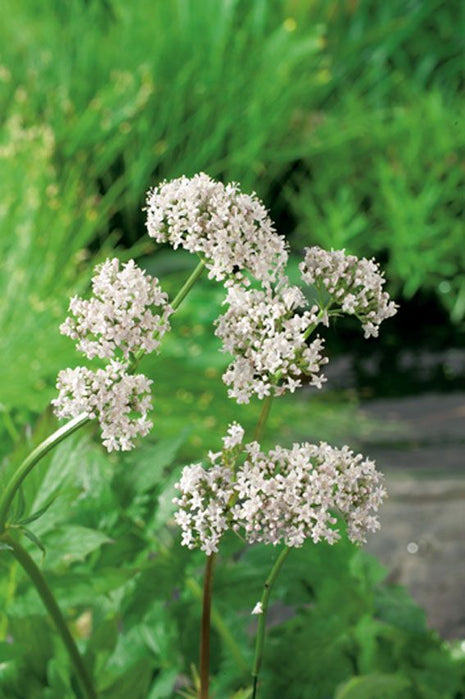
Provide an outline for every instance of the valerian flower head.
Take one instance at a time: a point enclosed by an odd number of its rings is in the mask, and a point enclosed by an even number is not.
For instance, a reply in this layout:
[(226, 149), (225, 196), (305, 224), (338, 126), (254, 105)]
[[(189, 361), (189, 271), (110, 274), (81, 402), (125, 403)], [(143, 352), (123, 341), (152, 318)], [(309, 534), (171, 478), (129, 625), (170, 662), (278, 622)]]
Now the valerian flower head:
[(326, 251), (319, 246), (307, 248), (304, 260), (299, 266), (304, 282), (314, 285), (320, 292), (324, 290), (331, 298), (331, 304), (341, 309), (345, 313), (355, 315), (361, 321), (365, 337), (378, 336), (380, 323), (387, 318), (395, 315), (397, 306), (383, 289), (385, 281), (378, 265), (375, 261), (346, 254), (344, 250), (332, 251)]
[(153, 425), (147, 416), (152, 407), (150, 388), (152, 381), (141, 374), (128, 374), (127, 365), (113, 359), (106, 368), (94, 371), (84, 366), (60, 371), (57, 379), (58, 397), (52, 401), (57, 418), (73, 418), (85, 412), (91, 419), (98, 418), (102, 432), (102, 441), (108, 451), (119, 450), (127, 451), (134, 447), (134, 438), (147, 435)]
[(229, 308), (216, 322), (216, 335), (223, 341), (222, 351), (234, 354), (234, 359), (223, 376), (223, 380), (229, 388), (228, 395), (241, 403), (247, 403), (254, 394), (261, 398), (272, 394), (280, 395), (287, 391), (293, 392), (301, 385), (303, 376), (313, 385), (320, 388), (324, 379), (320, 372), (321, 366), (328, 361), (322, 354), (323, 342), (319, 337), (308, 343), (307, 337), (321, 320), (317, 315), (318, 307), (304, 309), (308, 304), (303, 294), (298, 287), (290, 286), (284, 276), (276, 286), (264, 284), (261, 289), (247, 289), (240, 285), (230, 285), (225, 303)]
[(247, 458), (237, 471), (234, 487), (238, 500), (231, 510), (233, 529), (242, 533), (248, 542), (262, 542), (275, 545), (282, 543), (288, 546), (300, 547), (309, 538), (315, 543), (324, 540), (331, 544), (340, 538), (336, 513), (346, 521), (348, 536), (353, 542), (364, 542), (367, 531), (374, 531), (380, 526), (375, 514), (385, 495), (382, 476), (375, 468), (375, 464), (361, 455), (356, 455), (346, 446), (341, 449), (332, 447), (325, 443), (317, 445), (308, 443), (294, 444), (290, 450), (277, 446), (267, 454), (261, 451), (258, 443), (253, 442), (245, 446)]
[[(306, 443), (294, 444), (290, 450), (277, 446), (266, 454), (256, 441), (242, 445), (242, 453), (237, 455), (235, 463), (231, 463), (228, 449), (208, 456), (210, 466), (195, 464), (184, 468), (180, 482), (176, 484), (182, 495), (173, 501), (180, 507), (174, 516), (183, 533), (182, 543), (190, 548), (199, 547), (208, 554), (218, 550), (218, 544), (223, 533), (230, 528), (250, 543), (260, 542), (276, 545), (282, 543), (291, 547), (300, 547), (309, 538), (315, 543), (324, 540), (333, 545), (340, 537), (340, 518), (346, 522), (348, 537), (355, 542), (364, 542), (367, 532), (380, 528), (376, 513), (385, 496), (382, 474), (377, 471), (373, 462), (359, 454), (354, 454), (348, 447), (334, 448), (325, 443), (315, 444)], [(236, 441), (233, 448), (238, 448), (240, 442)]]
[(96, 356), (110, 359), (116, 357), (118, 350), (125, 359), (139, 350), (149, 353), (158, 350), (162, 336), (169, 330), (169, 317), (172, 312), (167, 295), (162, 291), (157, 279), (153, 278), (138, 267), (133, 260), (121, 266), (118, 259), (109, 259), (96, 268), (96, 273), (92, 281), (93, 297), (87, 301), (75, 296), (71, 299), (69, 309), (71, 314), (60, 327), (61, 332), (77, 341), (77, 349), (91, 359)]
[(205, 259), (210, 278), (221, 281), (233, 278), (248, 284), (248, 279), (244, 274), (245, 270), (258, 280), (265, 281), (273, 280), (280, 276), (288, 258), (285, 239), (276, 233), (267, 211), (255, 194), (249, 195), (241, 192), (238, 185), (234, 183), (225, 185), (212, 179), (203, 172), (191, 178), (183, 177), (162, 183), (147, 192), (147, 233), (158, 242), (169, 242), (175, 249), (180, 246), (191, 252), (199, 254)]

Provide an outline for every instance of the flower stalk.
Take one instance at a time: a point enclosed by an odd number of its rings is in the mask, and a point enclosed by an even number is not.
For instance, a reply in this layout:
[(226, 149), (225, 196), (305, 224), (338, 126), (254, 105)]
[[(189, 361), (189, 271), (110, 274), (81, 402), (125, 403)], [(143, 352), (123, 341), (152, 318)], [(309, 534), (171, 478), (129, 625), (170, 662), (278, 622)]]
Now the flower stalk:
[(207, 560), (204, 579), (202, 616), (201, 631), (200, 654), (200, 688), (199, 699), (208, 699), (209, 695), (210, 656), (210, 627), (213, 577), (213, 573), (216, 554), (207, 555)]
[(270, 394), (264, 399), (261, 412), (254, 432), (254, 441), (260, 441), (264, 431), (270, 413), (274, 395)]
[(58, 632), (62, 639), (74, 668), (75, 672), (83, 693), (86, 699), (97, 699), (98, 695), (94, 687), (92, 679), (82, 658), (75, 642), (69, 630), (63, 615), (47, 582), (41, 571), (29, 554), (13, 536), (6, 532), (0, 536), (0, 540), (4, 543), (29, 577), (34, 585), (55, 625)]
[(290, 551), (290, 547), (285, 547), (281, 552), (275, 562), (269, 575), (264, 584), (264, 590), (261, 599), (261, 612), (258, 616), (258, 626), (256, 638), (255, 652), (252, 672), (253, 684), (253, 692), (252, 699), (256, 699), (258, 690), (258, 679), (262, 660), (265, 637), (266, 629), (266, 619), (270, 596), (272, 587)]

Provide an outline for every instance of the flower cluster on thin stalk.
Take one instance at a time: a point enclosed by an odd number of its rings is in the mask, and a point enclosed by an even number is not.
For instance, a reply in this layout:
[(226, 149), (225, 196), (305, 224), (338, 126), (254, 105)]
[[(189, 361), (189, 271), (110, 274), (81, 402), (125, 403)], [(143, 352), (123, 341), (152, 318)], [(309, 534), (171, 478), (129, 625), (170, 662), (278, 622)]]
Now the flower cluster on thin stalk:
[(87, 301), (75, 296), (71, 299), (69, 309), (71, 314), (61, 326), (61, 332), (77, 341), (77, 349), (90, 359), (97, 357), (110, 360), (105, 368), (91, 369), (85, 366), (62, 370), (57, 378), (58, 397), (52, 401), (56, 415), (60, 418), (70, 418), (86, 413), (90, 419), (98, 418), (102, 432), (102, 441), (108, 451), (133, 449), (135, 438), (147, 435), (153, 425), (147, 416), (152, 408), (150, 387), (153, 382), (142, 374), (136, 374), (132, 371), (131, 360), (137, 353), (158, 351), (162, 337), (169, 329), (169, 317), (172, 312), (167, 296), (161, 289), (158, 280), (147, 275), (132, 260), (122, 266), (116, 258), (97, 266), (92, 282), (93, 297)]
[[(323, 442), (319, 444), (295, 444), (289, 449), (277, 446), (267, 453), (263, 452), (258, 442), (239, 443), (244, 431), (237, 424), (230, 427), (221, 452), (208, 454), (208, 469), (199, 463), (184, 467), (180, 481), (175, 485), (182, 495), (173, 501), (179, 506), (174, 518), (182, 530), (182, 543), (190, 548), (198, 547), (208, 554), (217, 551), (221, 536), (229, 527), (249, 543), (284, 544), (289, 547), (300, 547), (309, 538), (315, 543), (324, 540), (333, 545), (340, 537), (341, 521), (345, 521), (349, 539), (359, 543), (364, 541), (368, 531), (376, 531), (379, 525), (376, 513), (385, 496), (382, 474), (377, 471), (373, 462), (359, 454), (354, 454), (348, 447), (336, 448)], [(234, 433), (236, 438), (231, 445), (231, 437)]]
[(169, 317), (172, 311), (168, 303), (168, 297), (162, 290), (157, 279), (149, 276), (131, 260), (120, 268), (119, 259), (111, 259), (106, 261), (96, 269), (96, 273), (92, 280), (92, 298), (85, 300), (75, 296), (70, 300), (69, 309), (71, 314), (60, 327), (61, 333), (77, 341), (77, 349), (90, 359), (96, 357), (112, 359), (120, 352), (126, 361), (130, 354), (142, 350), (147, 353), (158, 350), (161, 338), (169, 328)]

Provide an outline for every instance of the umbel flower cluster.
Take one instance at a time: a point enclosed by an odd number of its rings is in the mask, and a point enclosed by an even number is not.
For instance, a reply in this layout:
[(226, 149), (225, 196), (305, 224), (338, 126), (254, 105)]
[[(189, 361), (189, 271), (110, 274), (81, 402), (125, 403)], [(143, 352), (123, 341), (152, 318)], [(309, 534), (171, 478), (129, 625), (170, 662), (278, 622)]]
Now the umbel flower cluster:
[(86, 367), (78, 367), (61, 371), (57, 378), (58, 397), (52, 401), (56, 415), (60, 418), (76, 417), (84, 412), (91, 419), (98, 418), (102, 432), (102, 440), (107, 451), (133, 449), (135, 437), (147, 435), (153, 425), (147, 416), (152, 407), (150, 388), (152, 381), (143, 375), (131, 371), (130, 356), (142, 352), (146, 353), (158, 350), (161, 338), (169, 328), (169, 317), (172, 311), (167, 296), (161, 289), (157, 279), (145, 274), (132, 260), (120, 268), (118, 259), (112, 259), (105, 262), (96, 268), (92, 282), (93, 296), (90, 300), (83, 300), (77, 297), (71, 299), (69, 308), (72, 314), (61, 326), (61, 332), (77, 341), (77, 349), (91, 359), (96, 356), (110, 360), (106, 368), (94, 370)]
[(147, 275), (131, 260), (119, 269), (119, 259), (110, 259), (98, 267), (92, 281), (93, 298), (86, 300), (74, 296), (70, 301), (69, 309), (72, 315), (59, 327), (62, 333), (77, 341), (77, 349), (90, 359), (96, 357), (111, 359), (120, 351), (124, 358), (128, 359), (130, 354), (142, 350), (147, 353), (158, 350), (161, 337), (169, 328), (168, 318), (172, 311), (168, 303), (168, 297), (161, 289), (157, 279)]
[(290, 547), (301, 547), (307, 538), (316, 543), (323, 539), (332, 544), (340, 538), (341, 520), (346, 521), (348, 537), (355, 542), (364, 542), (367, 532), (380, 528), (376, 513), (385, 496), (382, 474), (377, 471), (373, 462), (351, 451), (348, 447), (334, 448), (323, 442), (317, 445), (308, 443), (296, 444), (289, 450), (278, 446), (265, 454), (256, 441), (242, 445), (243, 429), (237, 424), (230, 427), (221, 452), (208, 454), (209, 468), (199, 463), (184, 467), (180, 481), (175, 485), (182, 495), (173, 500), (179, 506), (174, 518), (182, 530), (182, 543), (192, 549), (198, 547), (209, 555), (217, 550), (222, 535), (229, 527), (250, 543), (260, 542), (276, 545), (282, 543)]
[(242, 193), (235, 182), (225, 185), (212, 179), (204, 173), (199, 173), (192, 178), (182, 177), (162, 184), (149, 191), (147, 197), (147, 232), (158, 242), (169, 242), (175, 249), (181, 247), (204, 258), (211, 278), (221, 281), (232, 279), (248, 284), (246, 271), (259, 281), (270, 281), (280, 276), (287, 262), (288, 255), (284, 238), (276, 233), (267, 211), (255, 194), (250, 195)]
[(271, 395), (281, 395), (287, 390), (293, 393), (302, 383), (301, 378), (305, 375), (312, 386), (321, 387), (324, 378), (320, 373), (320, 367), (328, 361), (322, 354), (323, 342), (319, 337), (307, 344), (307, 336), (319, 324), (318, 307), (303, 310), (308, 304), (301, 290), (297, 286), (292, 286), (283, 278), (279, 284), (273, 287), (267, 283), (260, 289), (249, 289), (236, 285), (229, 287), (225, 302), (228, 306), (227, 312), (216, 321), (216, 335), (221, 338), (224, 351), (233, 355), (234, 359), (223, 375), (224, 383), (230, 387), (227, 394), (239, 403), (248, 403), (254, 393), (260, 398)]
[[(54, 401), (56, 416), (61, 417), (74, 417), (86, 412), (89, 418), (98, 418), (102, 432), (102, 441), (107, 450), (130, 450), (133, 446), (134, 437), (147, 435), (153, 425), (146, 415), (152, 408), (150, 388), (152, 381), (141, 374), (128, 374), (126, 365), (112, 359), (110, 363), (105, 369), (92, 370), (86, 367), (78, 367), (74, 369), (67, 369), (60, 372), (57, 381), (57, 387), (60, 391), (59, 398)], [(140, 417), (134, 417), (135, 412)]]

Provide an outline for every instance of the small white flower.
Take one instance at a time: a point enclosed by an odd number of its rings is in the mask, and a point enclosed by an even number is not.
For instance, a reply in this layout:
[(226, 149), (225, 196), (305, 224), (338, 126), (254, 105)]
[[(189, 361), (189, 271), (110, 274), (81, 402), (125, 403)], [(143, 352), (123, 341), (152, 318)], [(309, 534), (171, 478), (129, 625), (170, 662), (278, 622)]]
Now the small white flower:
[(257, 602), (253, 609), (251, 613), (253, 615), (258, 615), (263, 614), (263, 606), (261, 601)]
[(244, 428), (236, 422), (233, 422), (229, 427), (227, 432), (227, 436), (223, 438), (224, 449), (232, 449), (242, 443), (243, 438), (245, 433)]

